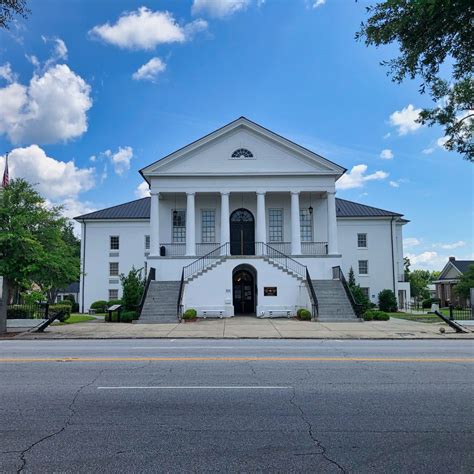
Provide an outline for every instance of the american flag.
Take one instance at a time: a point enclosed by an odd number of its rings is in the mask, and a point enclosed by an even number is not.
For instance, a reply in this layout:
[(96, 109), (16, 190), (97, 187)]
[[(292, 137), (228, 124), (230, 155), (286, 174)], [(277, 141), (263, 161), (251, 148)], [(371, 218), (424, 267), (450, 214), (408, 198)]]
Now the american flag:
[(6, 153), (5, 158), (5, 167), (2, 182), (2, 187), (5, 187), (9, 185), (9, 179), (8, 160), (8, 153)]

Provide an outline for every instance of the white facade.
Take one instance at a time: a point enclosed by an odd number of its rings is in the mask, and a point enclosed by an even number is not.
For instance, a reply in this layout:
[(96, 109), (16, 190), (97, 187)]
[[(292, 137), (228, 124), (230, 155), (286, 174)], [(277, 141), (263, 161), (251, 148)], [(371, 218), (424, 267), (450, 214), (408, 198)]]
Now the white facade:
[[(346, 276), (352, 265), (358, 283), (375, 303), (381, 289), (390, 288), (399, 296), (407, 287), (403, 281), (402, 227), (405, 222), (399, 214), (363, 206), (375, 213), (357, 216), (357, 204), (349, 203), (349, 211), (338, 209), (334, 185), (345, 169), (241, 117), (232, 123), (143, 169), (141, 173), (150, 185), (151, 198), (79, 217), (83, 231), (82, 248), (81, 309), (86, 312), (93, 301), (122, 295), (117, 273), (126, 273), (132, 268), (156, 269), (156, 280), (180, 281), (185, 267), (182, 306), (197, 309), (199, 314), (218, 314), (232, 317), (236, 312), (237, 293), (245, 287), (238, 287), (236, 268), (252, 279), (254, 290), (251, 312), (259, 316), (270, 316), (278, 313), (295, 312), (297, 308), (311, 306), (304, 265), (313, 280), (331, 279), (333, 267), (340, 266)], [(200, 258), (210, 252), (212, 257)]]

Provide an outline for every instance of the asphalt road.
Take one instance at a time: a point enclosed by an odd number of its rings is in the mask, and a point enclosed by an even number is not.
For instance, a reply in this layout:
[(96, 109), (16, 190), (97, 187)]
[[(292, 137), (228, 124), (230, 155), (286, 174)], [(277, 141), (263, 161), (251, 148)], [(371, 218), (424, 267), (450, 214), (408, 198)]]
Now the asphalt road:
[(472, 341), (321, 341), (203, 340), (17, 341), (0, 341), (0, 472), (111, 472), (115, 473), (154, 472), (431, 472), (474, 472), (473, 402), (474, 348)]

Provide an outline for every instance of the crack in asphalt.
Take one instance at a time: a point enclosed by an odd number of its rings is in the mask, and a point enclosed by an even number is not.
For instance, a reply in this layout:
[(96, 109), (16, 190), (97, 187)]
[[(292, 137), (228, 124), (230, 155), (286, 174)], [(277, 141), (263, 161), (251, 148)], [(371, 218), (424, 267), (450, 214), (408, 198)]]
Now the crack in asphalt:
[(58, 435), (64, 431), (70, 423), (76, 412), (74, 405), (78, 397), (83, 390), (88, 387), (95, 383), (106, 369), (102, 369), (97, 376), (94, 377), (92, 381), (81, 386), (77, 389), (68, 407), (69, 413), (62, 427), (58, 430), (51, 434), (47, 435), (36, 441), (30, 445), (25, 449), (21, 451), (16, 451), (21, 453), (19, 457), (21, 465), (17, 471), (17, 474), (21, 473), (25, 468), (27, 463), (26, 458), (27, 453), (32, 449), (43, 442)]
[(319, 455), (323, 457), (326, 461), (330, 463), (339, 469), (342, 473), (346, 473), (345, 469), (336, 461), (330, 458), (326, 452), (326, 447), (322, 445), (321, 441), (316, 438), (313, 430), (313, 426), (306, 416), (303, 410), (296, 401), (296, 391), (293, 387), (293, 392), (291, 397), (289, 401), (291, 405), (295, 407), (299, 411), (301, 420), (307, 425), (308, 429), (308, 433), (316, 448), (320, 451), (316, 453), (307, 453), (310, 454)]

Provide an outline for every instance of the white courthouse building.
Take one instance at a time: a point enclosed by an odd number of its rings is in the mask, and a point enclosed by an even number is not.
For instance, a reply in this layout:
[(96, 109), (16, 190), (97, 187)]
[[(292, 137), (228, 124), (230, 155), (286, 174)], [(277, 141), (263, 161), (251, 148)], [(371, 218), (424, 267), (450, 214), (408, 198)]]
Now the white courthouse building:
[(140, 173), (149, 185), (151, 196), (77, 217), (82, 227), (80, 300), (81, 310), (86, 312), (93, 301), (114, 299), (121, 296), (120, 273), (127, 273), (132, 267), (143, 268), (150, 280), (140, 322), (174, 322), (185, 309), (194, 308), (201, 317), (230, 317), (245, 314), (260, 317), (293, 316), (299, 308), (307, 308), (320, 320), (356, 319), (355, 307), (343, 281), (352, 266), (357, 281), (372, 302), (377, 302), (377, 293), (386, 288), (393, 290), (401, 305), (410, 299), (409, 285), (403, 281), (402, 227), (408, 222), (401, 214), (336, 198), (336, 182), (346, 172), (345, 168), (242, 117), (142, 169)]

